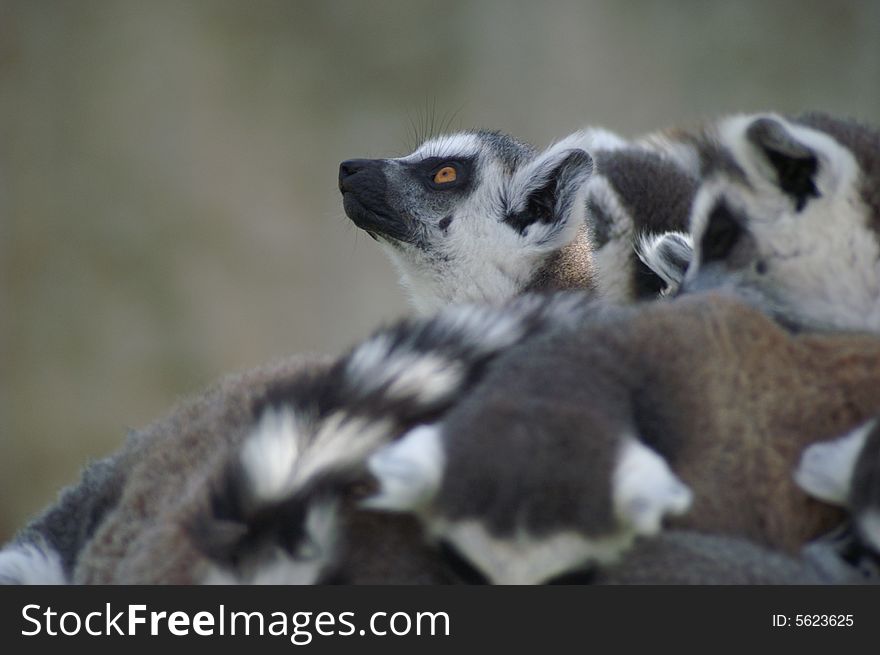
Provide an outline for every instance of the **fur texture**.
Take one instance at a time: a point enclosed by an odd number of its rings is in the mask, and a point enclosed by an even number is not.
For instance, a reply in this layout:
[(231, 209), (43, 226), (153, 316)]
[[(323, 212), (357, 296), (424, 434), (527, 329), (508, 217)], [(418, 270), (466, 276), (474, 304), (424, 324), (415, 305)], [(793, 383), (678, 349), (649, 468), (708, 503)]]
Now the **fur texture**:
[[(391, 258), (416, 309), (427, 314), (452, 302), (505, 300), (529, 290), (594, 289), (599, 297), (620, 302), (656, 297), (665, 287), (664, 280), (644, 265), (633, 249), (642, 236), (685, 230), (698, 179), (671, 157), (630, 143), (604, 130), (591, 129), (574, 133), (541, 152), (511, 137), (495, 132), (466, 132), (429, 140), (410, 155), (399, 159), (351, 160), (340, 165), (340, 188), (346, 213), (356, 225), (372, 234)], [(450, 166), (457, 171), (454, 182), (435, 184), (432, 176)]]
[[(873, 554), (875, 559), (880, 560), (880, 470), (880, 421), (874, 418), (845, 435), (834, 440), (813, 445), (804, 452), (796, 472), (796, 480), (803, 489), (815, 497), (827, 502), (848, 508), (855, 533), (851, 537)], [(849, 549), (854, 547), (850, 542)]]
[(703, 143), (713, 144), (717, 159), (729, 164), (716, 166), (706, 177), (694, 204), (691, 222), (695, 251), (694, 262), (684, 279), (684, 292), (718, 287), (731, 289), (787, 324), (812, 329), (880, 330), (880, 163), (880, 132), (857, 123), (816, 114), (787, 119), (775, 114), (733, 115), (702, 134)]
[(225, 464), (231, 449), (237, 448), (253, 427), (255, 420), (254, 407), (272, 386), (316, 375), (331, 363), (327, 358), (316, 356), (299, 356), (240, 375), (228, 377), (202, 395), (186, 401), (165, 417), (137, 433), (122, 449), (120, 455), (122, 488), (116, 503), (101, 519), (92, 537), (77, 555), (71, 581), (88, 584), (189, 582), (207, 574), (208, 566), (186, 533), (185, 526), (171, 518), (182, 508), (204, 499), (204, 486), (213, 471)]
[[(666, 511), (670, 525), (747, 538), (755, 543), (791, 553), (841, 522), (843, 514), (810, 498), (793, 483), (792, 472), (804, 447), (855, 426), (880, 409), (880, 400), (874, 392), (880, 382), (880, 341), (870, 336), (791, 335), (763, 315), (732, 299), (712, 295), (683, 297), (674, 302), (597, 313), (572, 329), (560, 329), (507, 351), (495, 361), (479, 386), (445, 415), (437, 430), (443, 449), (441, 481), (431, 501), (386, 508), (418, 513), (435, 540), (450, 540), (468, 561), (485, 561), (490, 536), (498, 543), (554, 537), (574, 529), (587, 540), (621, 535), (623, 517), (614, 511), (617, 486), (611, 476), (622, 448), (633, 436), (664, 458), (673, 472), (693, 492), (693, 504), (685, 514), (671, 502)], [(480, 524), (486, 538), (459, 538), (460, 527)], [(393, 479), (398, 488), (407, 471), (399, 462)], [(539, 570), (532, 562), (521, 562), (530, 571)], [(580, 549), (585, 560), (590, 558), (588, 545)]]
[[(369, 453), (419, 422), (441, 414), (477, 382), (494, 357), (511, 346), (531, 338), (549, 326), (575, 323), (591, 307), (588, 298), (564, 295), (557, 297), (525, 296), (503, 308), (458, 305), (429, 320), (409, 319), (378, 332), (335, 361), (310, 359), (252, 373), (183, 407), (148, 430), (137, 463), (126, 473), (125, 486), (117, 507), (106, 517), (78, 560), (74, 580), (81, 582), (170, 583), (288, 580), (312, 580), (334, 566), (336, 549), (346, 553), (352, 548), (348, 530), (362, 531), (365, 522), (354, 502), (370, 490), (366, 464)], [(153, 561), (156, 551), (170, 554), (159, 563)]]

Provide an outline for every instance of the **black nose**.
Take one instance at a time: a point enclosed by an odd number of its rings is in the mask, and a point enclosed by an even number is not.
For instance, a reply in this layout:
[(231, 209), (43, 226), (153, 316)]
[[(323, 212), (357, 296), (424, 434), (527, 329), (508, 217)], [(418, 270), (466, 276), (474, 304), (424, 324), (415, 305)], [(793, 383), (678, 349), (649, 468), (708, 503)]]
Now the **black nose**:
[(362, 159), (354, 159), (352, 160), (347, 160), (341, 163), (339, 169), (339, 176), (338, 180), (340, 191), (344, 192), (347, 190), (346, 181), (360, 171), (369, 166), (372, 162), (372, 160)]

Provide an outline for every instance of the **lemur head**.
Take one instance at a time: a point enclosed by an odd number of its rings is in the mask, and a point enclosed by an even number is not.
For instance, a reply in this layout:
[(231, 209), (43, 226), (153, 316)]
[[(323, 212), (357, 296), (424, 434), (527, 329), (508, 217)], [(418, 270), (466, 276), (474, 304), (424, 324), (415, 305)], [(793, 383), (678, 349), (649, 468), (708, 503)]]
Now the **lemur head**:
[(687, 291), (716, 287), (730, 287), (787, 323), (810, 328), (880, 330), (880, 133), (854, 123), (814, 114), (791, 120), (770, 114), (732, 117), (721, 121), (706, 138), (715, 144), (716, 159), (695, 200), (691, 221), (695, 252), (682, 288)]
[(378, 241), (394, 263), (418, 311), (431, 312), (451, 302), (474, 300), (503, 300), (540, 283), (542, 272), (560, 257), (567, 257), (568, 286), (589, 287), (589, 249), (568, 253), (561, 252), (585, 229), (585, 185), (592, 171), (592, 157), (580, 147), (577, 134), (541, 151), (499, 132), (475, 131), (430, 139), (407, 157), (393, 159), (349, 160), (340, 164), (339, 183), (345, 212), (352, 221)]

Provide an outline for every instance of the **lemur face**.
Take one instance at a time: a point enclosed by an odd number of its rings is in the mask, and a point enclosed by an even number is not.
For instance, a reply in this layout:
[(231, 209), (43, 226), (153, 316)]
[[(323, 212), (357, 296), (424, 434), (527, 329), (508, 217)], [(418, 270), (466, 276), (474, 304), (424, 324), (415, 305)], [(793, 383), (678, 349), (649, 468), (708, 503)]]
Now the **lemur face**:
[(345, 212), (354, 223), (376, 239), (394, 262), (417, 310), (431, 312), (451, 302), (474, 300), (504, 300), (523, 290), (548, 257), (574, 239), (585, 218), (584, 186), (592, 170), (592, 158), (572, 140), (563, 141), (537, 155), (533, 148), (506, 135), (486, 131), (464, 133), (432, 139), (407, 156), (399, 159), (352, 160), (341, 163), (339, 181)]
[(808, 116), (798, 120), (787, 120), (775, 115), (737, 116), (721, 122), (712, 138), (717, 139), (729, 161), (707, 178), (697, 196), (691, 219), (695, 253), (684, 282), (683, 291), (728, 286), (785, 322), (802, 327), (880, 330), (880, 173), (880, 135), (864, 127), (822, 116)]

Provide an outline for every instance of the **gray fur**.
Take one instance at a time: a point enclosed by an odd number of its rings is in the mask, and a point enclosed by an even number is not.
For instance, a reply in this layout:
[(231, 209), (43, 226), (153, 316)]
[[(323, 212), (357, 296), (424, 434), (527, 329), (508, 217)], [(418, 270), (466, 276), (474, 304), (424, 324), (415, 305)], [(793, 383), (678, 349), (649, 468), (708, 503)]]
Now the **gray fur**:
[(865, 124), (852, 120), (845, 120), (820, 113), (808, 113), (792, 118), (793, 122), (819, 130), (828, 134), (852, 152), (861, 170), (860, 183), (858, 190), (859, 195), (866, 207), (866, 217), (871, 228), (880, 235), (880, 187), (877, 183), (880, 178), (880, 132)]
[(693, 247), (689, 235), (675, 232), (669, 232), (658, 236), (643, 238), (637, 248), (637, 254), (644, 264), (661, 278), (666, 285), (665, 296), (678, 290), (693, 256)]
[[(429, 313), (451, 302), (474, 300), (503, 301), (524, 291), (572, 289), (593, 290), (601, 297), (623, 302), (656, 297), (664, 282), (641, 264), (633, 249), (640, 236), (685, 229), (698, 178), (675, 159), (601, 131), (589, 130), (571, 135), (542, 152), (499, 132), (471, 131), (431, 139), (409, 156), (397, 159), (351, 160), (340, 165), (340, 183), (345, 211), (354, 223), (375, 237), (396, 266), (416, 308)], [(459, 167), (460, 182), (448, 189), (432, 186), (426, 177), (445, 162)], [(555, 194), (555, 210), (546, 215), (548, 199), (529, 195), (550, 193)], [(589, 161), (585, 151), (595, 156), (597, 172), (586, 183)]]
[[(371, 486), (365, 475), (366, 454), (356, 455), (362, 433), (372, 430), (378, 438), (390, 439), (413, 425), (416, 420), (442, 412), (481, 377), (481, 370), (501, 351), (553, 325), (570, 325), (590, 309), (589, 300), (579, 296), (544, 297), (527, 295), (502, 309), (474, 306), (455, 307), (430, 320), (406, 320), (379, 332), (336, 360), (304, 358), (254, 371), (181, 406), (166, 419), (151, 425), (138, 439), (138, 455), (125, 470), (124, 486), (118, 505), (107, 514), (77, 560), (73, 581), (88, 583), (191, 583), (212, 580), (220, 581), (265, 580), (265, 563), (271, 564), (271, 573), (289, 581), (320, 574), (326, 564), (314, 564), (311, 541), (326, 560), (327, 575), (340, 579), (348, 574), (333, 570), (337, 541), (344, 557), (356, 557), (362, 546), (384, 537), (364, 533), (364, 524), (373, 525), (353, 503)], [(298, 463), (293, 461), (290, 476), (295, 476), (319, 433), (332, 438), (334, 430), (351, 442), (334, 443), (332, 452), (311, 452), (323, 462), (306, 477), (268, 497), (254, 491), (252, 478), (239, 465), (241, 455), (269, 412), (289, 409), (296, 419)], [(424, 368), (424, 362), (459, 363), (466, 374), (428, 396), (421, 392), (436, 383), (437, 368)], [(281, 524), (248, 536), (251, 518), (275, 512)], [(326, 516), (318, 537), (309, 537), (308, 512), (324, 507)], [(397, 527), (397, 519), (387, 526), (389, 541), (399, 528), (406, 535), (413, 528)], [(265, 467), (271, 469), (276, 451), (268, 449)], [(408, 379), (423, 370), (429, 377)], [(156, 563), (155, 552), (168, 554)], [(289, 529), (299, 536), (291, 543)], [(358, 537), (345, 538), (352, 530)]]
[(692, 203), (698, 187), (699, 178), (673, 157), (653, 151), (643, 146), (629, 145), (609, 150), (595, 150), (596, 171), (590, 182), (588, 198), (588, 222), (592, 230), (597, 289), (600, 296), (619, 302), (655, 298), (668, 287), (668, 283), (660, 272), (638, 256), (637, 249), (641, 240), (672, 232), (687, 232)]
[[(104, 518), (117, 503), (122, 491), (127, 463), (127, 450), (123, 449), (120, 453), (91, 463), (84, 469), (78, 482), (62, 490), (57, 501), (28, 523), (3, 550), (20, 549), (32, 545), (47, 554), (55, 552), (65, 581), (70, 580), (79, 554), (89, 541)], [(4, 572), (0, 565), (0, 579), (7, 583), (23, 582), (13, 574)]]
[[(165, 582), (190, 579), (199, 572), (197, 553), (180, 525), (166, 519), (174, 514), (174, 508), (190, 503), (201, 495), (205, 477), (247, 435), (254, 420), (253, 408), (273, 385), (285, 384), (294, 378), (310, 375), (325, 368), (328, 359), (315, 356), (300, 356), (235, 376), (229, 376), (199, 396), (186, 400), (165, 417), (147, 427), (128, 440), (115, 458), (119, 469), (113, 474), (122, 480), (122, 489), (114, 506), (104, 513), (90, 540), (83, 545), (76, 559), (71, 581), (77, 583)], [(174, 553), (168, 550), (169, 538), (174, 544)]]
[(538, 542), (573, 531), (587, 540), (611, 540), (623, 529), (613, 507), (611, 472), (622, 443), (632, 434), (659, 453), (693, 492), (694, 502), (689, 512), (669, 520), (670, 525), (739, 537), (791, 553), (843, 521), (841, 512), (810, 500), (790, 477), (802, 448), (854, 425), (877, 412), (880, 400), (872, 391), (880, 382), (880, 341), (867, 336), (791, 336), (760, 313), (731, 300), (711, 295), (684, 297), (673, 302), (599, 312), (572, 328), (560, 329), (513, 348), (494, 361), (482, 383), (437, 424), (443, 450), (441, 483), (434, 497), (424, 506), (413, 507), (435, 539), (448, 539), (460, 525), (476, 523), (499, 544), (514, 544), (526, 534)]
[[(613, 510), (612, 475), (622, 436), (630, 433), (661, 454), (696, 493), (693, 510), (672, 522), (683, 528), (705, 530), (792, 552), (841, 520), (837, 511), (811, 502), (794, 488), (788, 476), (802, 444), (839, 432), (880, 410), (870, 390), (880, 381), (880, 344), (868, 337), (793, 337), (742, 305), (718, 298), (691, 298), (637, 308), (599, 308), (578, 295), (543, 298), (524, 297), (510, 308), (452, 309), (436, 318), (399, 324), (375, 335), (332, 365), (323, 360), (298, 360), (229, 381), (144, 431), (123, 450), (127, 455), (122, 491), (76, 559), (73, 581), (91, 583), (163, 583), (288, 581), (311, 582), (463, 582), (436, 548), (444, 533), (432, 527), (440, 517), (448, 524), (474, 518), (502, 542), (521, 529), (538, 543), (562, 530), (575, 530), (589, 539), (617, 538), (621, 517)], [(238, 515), (233, 466), (268, 408), (290, 405), (313, 425), (341, 410), (387, 426), (387, 440), (423, 422), (435, 421), (444, 435), (446, 465), (439, 493), (425, 513), (386, 514), (360, 505), (377, 491), (362, 458), (332, 474)], [(370, 364), (378, 374), (405, 351), (415, 354), (414, 368), (444, 353), (480, 370), (441, 407), (392, 393), (394, 378), (378, 389), (346, 382)], [(252, 511), (274, 513), (278, 521), (256, 548), (235, 553), (241, 567), (224, 564), (222, 542), (247, 532)], [(375, 350), (390, 335), (403, 351)], [(363, 352), (378, 354), (355, 367), (350, 364)], [(770, 448), (775, 455), (753, 456), (749, 448)], [(462, 359), (466, 353), (489, 353), (488, 360)], [(618, 556), (626, 557), (626, 542), (613, 542)], [(404, 549), (396, 575), (389, 572), (400, 549)], [(728, 462), (731, 447), (745, 454)], [(785, 390), (785, 403), (773, 396), (774, 390)], [(844, 370), (839, 361), (864, 362)], [(718, 579), (694, 569), (695, 578)], [(770, 436), (760, 431), (763, 425), (775, 427)]]
[[(771, 113), (721, 119), (709, 134), (729, 158), (734, 158), (742, 175), (720, 168), (704, 180), (691, 216), (695, 255), (682, 287), (683, 293), (712, 288), (729, 288), (786, 324), (807, 329), (880, 331), (880, 171), (880, 132), (862, 124), (817, 113), (789, 119)], [(716, 219), (722, 214), (735, 217), (736, 229), (719, 229)]]
[(797, 557), (758, 545), (745, 539), (694, 532), (670, 530), (662, 533), (655, 538), (640, 540), (617, 564), (598, 571), (593, 584), (634, 584), (649, 585), (665, 584), (682, 585), (794, 585), (849, 584), (862, 582), (862, 578), (844, 562), (835, 570), (820, 566), (811, 558)]
[(686, 230), (692, 202), (699, 181), (674, 164), (670, 165), (669, 160), (655, 153), (634, 147), (611, 151), (599, 151), (595, 153), (597, 172), (606, 177), (617, 193), (621, 203), (632, 219), (634, 232), (638, 234), (653, 234)]

